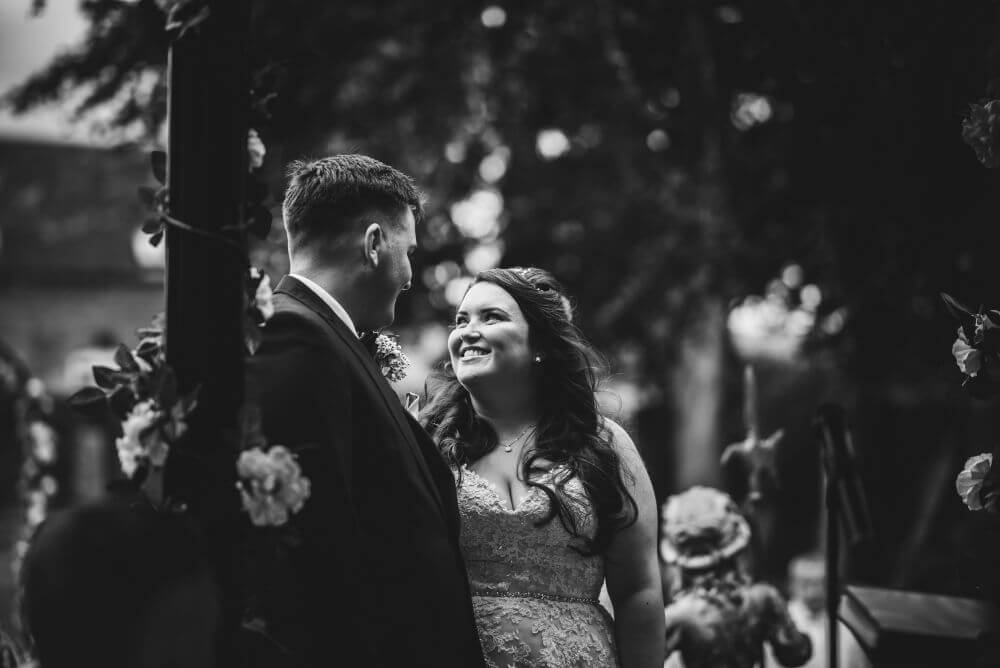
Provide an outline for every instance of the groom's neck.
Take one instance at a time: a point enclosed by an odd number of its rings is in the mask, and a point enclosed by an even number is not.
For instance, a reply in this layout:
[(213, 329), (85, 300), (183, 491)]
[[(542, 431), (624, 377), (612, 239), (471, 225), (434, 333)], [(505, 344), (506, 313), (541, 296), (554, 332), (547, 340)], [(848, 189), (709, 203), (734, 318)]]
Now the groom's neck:
[(348, 271), (335, 267), (319, 267), (305, 263), (297, 263), (293, 261), (290, 267), (290, 273), (303, 276), (322, 288), (339, 303), (353, 320), (357, 321), (358, 309), (363, 307), (366, 298), (361, 293), (354, 276)]

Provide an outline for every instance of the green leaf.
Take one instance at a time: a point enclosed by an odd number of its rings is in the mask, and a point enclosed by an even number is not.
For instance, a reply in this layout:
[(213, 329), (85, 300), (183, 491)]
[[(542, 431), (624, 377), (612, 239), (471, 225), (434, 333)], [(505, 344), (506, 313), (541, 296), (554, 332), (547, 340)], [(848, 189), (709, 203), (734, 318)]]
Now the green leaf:
[(941, 292), (941, 295), (946, 307), (953, 317), (963, 321), (974, 316), (973, 312), (962, 304), (946, 293)]
[(120, 368), (123, 371), (135, 373), (139, 373), (141, 369), (139, 365), (134, 358), (129, 348), (123, 344), (119, 344), (114, 356), (114, 361)]
[(136, 332), (137, 337), (141, 339), (155, 339), (161, 337), (163, 333), (161, 329), (152, 327), (138, 328)]
[(151, 363), (153, 359), (159, 353), (160, 347), (159, 340), (148, 338), (140, 342), (139, 346), (136, 349), (136, 355)]
[(80, 411), (89, 413), (94, 409), (99, 407), (103, 410), (107, 405), (108, 398), (104, 392), (98, 388), (94, 387), (86, 387), (73, 394), (68, 400), (69, 405), (73, 408)]
[(94, 365), (92, 368), (93, 375), (96, 383), (99, 387), (110, 390), (115, 388), (122, 384), (128, 382), (128, 377), (123, 375), (117, 370), (107, 367)]
[(157, 197), (158, 189), (148, 186), (139, 186), (137, 190), (140, 200), (148, 209), (155, 209), (157, 205)]
[(166, 185), (167, 179), (167, 154), (163, 151), (152, 151), (150, 155), (152, 172), (157, 181), (162, 185)]
[(119, 419), (123, 419), (131, 410), (137, 402), (137, 398), (128, 386), (120, 386), (107, 397), (107, 403), (111, 410)]
[(163, 229), (163, 226), (161, 222), (158, 218), (150, 218), (144, 221), (141, 229), (143, 233), (152, 235)]
[(176, 375), (170, 367), (164, 366), (162, 369), (162, 380), (155, 394), (158, 402), (161, 407), (167, 408), (174, 405), (178, 398), (178, 389)]
[(177, 38), (181, 38), (189, 31), (196, 28), (210, 16), (210, 8), (204, 0), (188, 0), (175, 3), (169, 12), (165, 28), (166, 32), (178, 31)]
[(150, 237), (149, 242), (153, 247), (157, 247), (161, 241), (164, 233), (162, 229), (157, 232)]

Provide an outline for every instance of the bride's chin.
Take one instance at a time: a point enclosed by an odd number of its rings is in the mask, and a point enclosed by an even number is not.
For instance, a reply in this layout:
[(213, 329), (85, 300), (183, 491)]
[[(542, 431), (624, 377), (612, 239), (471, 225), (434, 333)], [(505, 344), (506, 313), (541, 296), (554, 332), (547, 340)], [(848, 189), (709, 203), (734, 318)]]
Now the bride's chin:
[(488, 380), (490, 374), (479, 369), (460, 369), (456, 371), (456, 377), (460, 384), (470, 390), (480, 385)]

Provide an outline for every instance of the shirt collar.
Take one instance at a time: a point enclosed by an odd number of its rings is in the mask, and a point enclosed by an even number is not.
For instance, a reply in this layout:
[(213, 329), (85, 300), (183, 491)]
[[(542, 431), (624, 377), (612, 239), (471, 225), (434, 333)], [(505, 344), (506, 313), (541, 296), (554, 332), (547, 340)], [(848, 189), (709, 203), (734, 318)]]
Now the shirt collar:
[(336, 299), (320, 286), (311, 280), (299, 274), (291, 273), (288, 275), (299, 281), (317, 295), (347, 326), (354, 334), (355, 336), (359, 336), (355, 324), (345, 309)]

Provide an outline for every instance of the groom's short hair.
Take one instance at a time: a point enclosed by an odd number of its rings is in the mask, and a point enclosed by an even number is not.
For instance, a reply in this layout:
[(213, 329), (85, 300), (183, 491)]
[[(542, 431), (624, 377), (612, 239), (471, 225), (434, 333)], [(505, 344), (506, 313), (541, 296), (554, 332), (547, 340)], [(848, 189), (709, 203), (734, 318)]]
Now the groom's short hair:
[(283, 217), (291, 249), (297, 248), (316, 239), (334, 239), (352, 230), (361, 217), (374, 212), (397, 215), (407, 207), (411, 209), (417, 222), (423, 218), (423, 198), (412, 179), (398, 170), (368, 156), (353, 154), (343, 154), (310, 161), (293, 161), (288, 168), (289, 181), (283, 204)]

